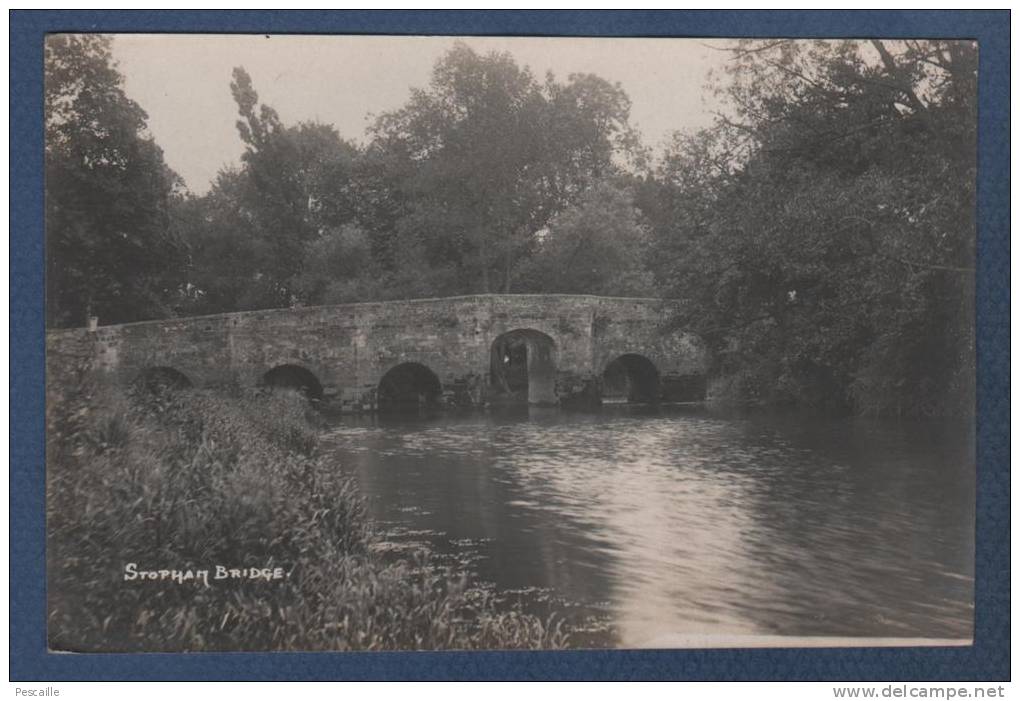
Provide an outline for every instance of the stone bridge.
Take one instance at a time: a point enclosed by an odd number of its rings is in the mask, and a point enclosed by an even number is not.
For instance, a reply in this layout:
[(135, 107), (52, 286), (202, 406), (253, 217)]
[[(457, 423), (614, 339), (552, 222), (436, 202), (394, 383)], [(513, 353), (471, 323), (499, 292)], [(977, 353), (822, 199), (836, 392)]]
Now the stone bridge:
[(667, 300), (566, 295), (479, 295), (447, 298), (378, 302), (235, 313), (54, 331), (47, 333), (48, 367), (55, 380), (54, 364), (85, 353), (98, 374), (115, 383), (164, 383), (199, 386), (291, 386), (305, 391), (311, 398), (346, 411), (364, 411), (436, 403), (470, 406), (504, 402), (543, 404), (597, 403), (601, 401), (688, 401), (704, 399), (707, 358), (698, 338), (671, 326), (679, 303)]

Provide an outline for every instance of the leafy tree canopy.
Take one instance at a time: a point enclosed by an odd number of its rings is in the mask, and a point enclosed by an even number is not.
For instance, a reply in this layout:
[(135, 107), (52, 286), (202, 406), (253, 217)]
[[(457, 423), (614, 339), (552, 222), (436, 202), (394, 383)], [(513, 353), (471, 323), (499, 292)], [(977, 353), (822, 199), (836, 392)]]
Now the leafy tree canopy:
[(649, 249), (648, 232), (629, 192), (609, 183), (600, 183), (584, 193), (577, 204), (554, 216), (544, 231), (534, 254), (521, 268), (519, 287), (528, 292), (605, 295), (610, 296), (652, 296), (655, 292), (652, 277), (646, 266)]
[(554, 214), (577, 199), (590, 185), (616, 171), (614, 157), (635, 143), (628, 121), (630, 102), (621, 88), (592, 75), (571, 75), (563, 85), (550, 74), (542, 84), (504, 52), (480, 55), (461, 42), (436, 64), (429, 88), (414, 91), (406, 107), (378, 118), (370, 153), (389, 173), (378, 184), (399, 193), (388, 201), (396, 208), (387, 217), (394, 224), (388, 248), (409, 247), (420, 249), (427, 265), (458, 267), (461, 292), (510, 291), (518, 265), (535, 251), (536, 234)]
[(170, 232), (168, 210), (181, 181), (164, 163), (162, 151), (146, 133), (146, 113), (123, 93), (122, 80), (111, 57), (109, 37), (98, 35), (52, 35), (45, 43), (45, 82), (44, 99), (46, 140), (47, 318), (49, 326), (84, 325), (93, 314), (109, 324), (169, 315), (184, 275), (184, 250)]
[(317, 301), (307, 297), (308, 290), (297, 281), (303, 274), (309, 247), (316, 247), (320, 238), (354, 221), (355, 199), (351, 180), (359, 150), (341, 138), (332, 126), (308, 122), (287, 128), (272, 107), (260, 103), (250, 77), (243, 68), (235, 68), (230, 88), (239, 110), (238, 131), (245, 147), (240, 168), (221, 172), (209, 193), (183, 206), (179, 222), (193, 252), (188, 308), (192, 313), (279, 307)]
[(734, 48), (723, 91), (734, 109), (709, 132), (677, 141), (656, 174), (661, 197), (656, 234), (658, 279), (676, 295), (694, 301), (684, 322), (702, 332), (715, 349), (719, 372), (733, 379), (735, 395), (854, 407), (861, 411), (938, 413), (969, 402), (973, 372), (973, 298), (976, 47), (965, 42), (909, 42), (897, 43), (742, 41)]

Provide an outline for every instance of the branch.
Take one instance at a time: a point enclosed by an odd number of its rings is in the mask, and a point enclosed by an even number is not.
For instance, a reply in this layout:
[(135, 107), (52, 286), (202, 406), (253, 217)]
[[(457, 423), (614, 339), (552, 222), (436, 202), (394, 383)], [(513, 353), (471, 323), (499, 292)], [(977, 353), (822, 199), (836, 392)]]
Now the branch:
[(820, 91), (827, 91), (827, 87), (799, 72), (789, 68), (775, 61), (764, 59), (765, 63), (788, 74), (805, 82)]
[(702, 42), (698, 42), (701, 47), (715, 51), (728, 52), (734, 54), (732, 60), (744, 55), (762, 52), (780, 45), (789, 40), (784, 39), (780, 39), (752, 49), (741, 49), (735, 46), (725, 47), (716, 47)]
[(932, 120), (927, 108), (914, 91), (908, 79), (903, 78), (902, 74), (893, 57), (881, 40), (874, 39), (870, 41), (878, 52), (887, 71), (907, 98), (912, 106), (932, 133), (939, 134)]

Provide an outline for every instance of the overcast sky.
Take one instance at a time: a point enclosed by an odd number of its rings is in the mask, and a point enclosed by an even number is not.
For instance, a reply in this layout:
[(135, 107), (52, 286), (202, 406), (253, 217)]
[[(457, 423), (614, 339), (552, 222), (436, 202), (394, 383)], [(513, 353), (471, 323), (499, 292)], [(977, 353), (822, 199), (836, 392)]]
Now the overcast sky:
[[(243, 66), (250, 74), (261, 101), (274, 107), (286, 124), (312, 119), (333, 124), (344, 138), (362, 143), (372, 115), (398, 108), (408, 99), (410, 88), (427, 86), (433, 63), (459, 39), (452, 37), (420, 37), (163, 35), (116, 35), (113, 52), (125, 77), (125, 91), (149, 113), (149, 130), (164, 151), (168, 165), (180, 174), (193, 192), (204, 193), (220, 168), (237, 163), (244, 148), (234, 125), (238, 115), (229, 90), (232, 67)], [(659, 146), (675, 130), (690, 130), (709, 125), (716, 102), (704, 88), (710, 69), (723, 66), (725, 53), (707, 47), (708, 41), (699, 39), (622, 39), (469, 37), (461, 39), (480, 53), (496, 50), (512, 52), (518, 63), (529, 66), (540, 80), (549, 69), (562, 81), (572, 72), (590, 72), (622, 85), (632, 101), (631, 120), (651, 146)]]

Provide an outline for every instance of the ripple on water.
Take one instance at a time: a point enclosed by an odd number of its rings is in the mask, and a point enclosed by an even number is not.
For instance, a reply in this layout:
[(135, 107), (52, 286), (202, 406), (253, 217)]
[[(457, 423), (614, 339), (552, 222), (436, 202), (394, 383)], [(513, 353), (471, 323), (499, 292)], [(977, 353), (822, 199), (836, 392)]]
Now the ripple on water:
[(763, 421), (696, 414), (633, 416), (609, 413), (589, 417), (550, 413), (527, 421), (490, 417), (448, 418), (421, 423), (341, 427), (331, 432), (324, 447), (357, 476), (377, 519), (404, 527), (392, 539), (426, 545), (434, 553), (454, 559), (499, 591), (547, 607), (611, 617), (614, 642), (631, 645), (688, 634), (968, 637), (971, 629), (973, 577), (973, 468), (966, 441), (953, 441), (953, 434), (856, 421)]

